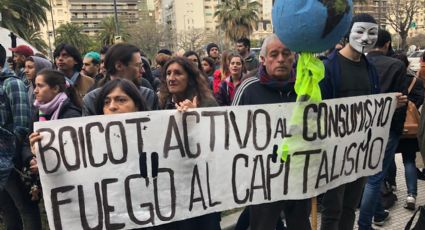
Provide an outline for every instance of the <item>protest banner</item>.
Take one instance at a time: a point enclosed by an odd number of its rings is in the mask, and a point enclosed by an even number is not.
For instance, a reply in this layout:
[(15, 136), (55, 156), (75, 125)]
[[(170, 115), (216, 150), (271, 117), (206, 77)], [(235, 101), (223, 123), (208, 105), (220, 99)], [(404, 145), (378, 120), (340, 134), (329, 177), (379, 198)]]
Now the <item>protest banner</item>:
[[(303, 199), (315, 196), (337, 186), (380, 171), (396, 101), (394, 93), (378, 95), (327, 100), (317, 104), (286, 103), (249, 106), (204, 108), (191, 110), (183, 113), (172, 110), (88, 117), (35, 123), (35, 129), (44, 137), (36, 146), (46, 210), (51, 229), (126, 229), (152, 226), (249, 205), (291, 199)], [(287, 160), (283, 163), (277, 150), (283, 138), (297, 138), (299, 144), (290, 148)], [(292, 113), (296, 107), (303, 110), (302, 125), (289, 128)]]

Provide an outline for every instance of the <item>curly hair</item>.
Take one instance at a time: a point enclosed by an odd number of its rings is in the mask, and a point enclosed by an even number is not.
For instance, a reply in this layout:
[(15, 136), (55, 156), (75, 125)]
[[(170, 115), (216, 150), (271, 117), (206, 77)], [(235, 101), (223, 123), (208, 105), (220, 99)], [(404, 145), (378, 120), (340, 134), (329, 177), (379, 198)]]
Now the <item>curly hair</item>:
[(170, 65), (175, 63), (181, 66), (188, 75), (188, 83), (184, 93), (184, 99), (188, 99), (192, 100), (197, 95), (198, 106), (208, 99), (213, 99), (211, 91), (208, 86), (208, 82), (206, 80), (201, 74), (197, 68), (185, 57), (173, 57), (164, 65), (163, 70), (163, 77), (161, 86), (159, 92), (159, 96), (160, 108), (163, 109), (166, 107), (168, 99), (169, 101), (173, 95), (170, 93), (167, 84), (167, 70)]

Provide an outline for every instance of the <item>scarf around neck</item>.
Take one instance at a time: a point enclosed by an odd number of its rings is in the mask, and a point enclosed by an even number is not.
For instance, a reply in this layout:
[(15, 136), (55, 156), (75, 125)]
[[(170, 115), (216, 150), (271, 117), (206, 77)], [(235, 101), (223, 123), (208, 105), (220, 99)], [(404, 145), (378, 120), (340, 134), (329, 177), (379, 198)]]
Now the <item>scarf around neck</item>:
[(50, 120), (57, 120), (59, 115), (60, 108), (61, 108), (64, 102), (64, 101), (68, 99), (68, 97), (65, 92), (60, 92), (62, 93), (57, 94), (52, 100), (47, 103), (41, 103), (35, 99), (34, 106), (39, 109), (39, 121), (44, 121), (49, 120), (47, 116), (50, 116)]
[(276, 79), (272, 77), (268, 74), (264, 65), (260, 65), (259, 70), (258, 76), (259, 76), (260, 83), (274, 89), (279, 90), (283, 90), (283, 89), (288, 83), (292, 83), (295, 82), (295, 73), (293, 69), (291, 70), (289, 79), (287, 80)]

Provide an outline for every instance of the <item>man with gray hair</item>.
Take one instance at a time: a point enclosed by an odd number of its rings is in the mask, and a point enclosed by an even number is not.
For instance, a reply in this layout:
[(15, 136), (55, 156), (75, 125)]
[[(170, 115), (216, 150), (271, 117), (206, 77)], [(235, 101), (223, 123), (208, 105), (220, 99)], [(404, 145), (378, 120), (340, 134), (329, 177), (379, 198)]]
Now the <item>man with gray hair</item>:
[[(294, 89), (295, 77), (293, 66), (295, 58), (295, 54), (281, 42), (277, 36), (273, 34), (265, 39), (260, 52), (261, 64), (258, 71), (257, 77), (252, 77), (245, 79), (237, 89), (232, 105), (250, 105), (289, 102), (295, 102), (297, 96)], [(255, 230), (269, 230), (276, 229), (276, 224), (280, 216), (281, 211), (284, 211), (286, 223), (288, 230), (296, 229), (298, 230), (311, 229), (309, 220), (310, 210), (310, 198), (303, 200), (286, 200), (250, 206), (249, 208), (250, 218), (250, 229)]]

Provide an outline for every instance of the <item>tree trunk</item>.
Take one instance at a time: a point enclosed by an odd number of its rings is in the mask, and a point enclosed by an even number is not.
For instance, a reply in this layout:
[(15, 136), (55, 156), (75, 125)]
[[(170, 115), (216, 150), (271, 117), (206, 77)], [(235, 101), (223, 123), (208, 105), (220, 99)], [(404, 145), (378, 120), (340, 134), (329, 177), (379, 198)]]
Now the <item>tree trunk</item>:
[(406, 51), (408, 49), (407, 44), (407, 38), (408, 32), (406, 31), (400, 31), (399, 33), (401, 40), (401, 45), (400, 47), (401, 49)]

